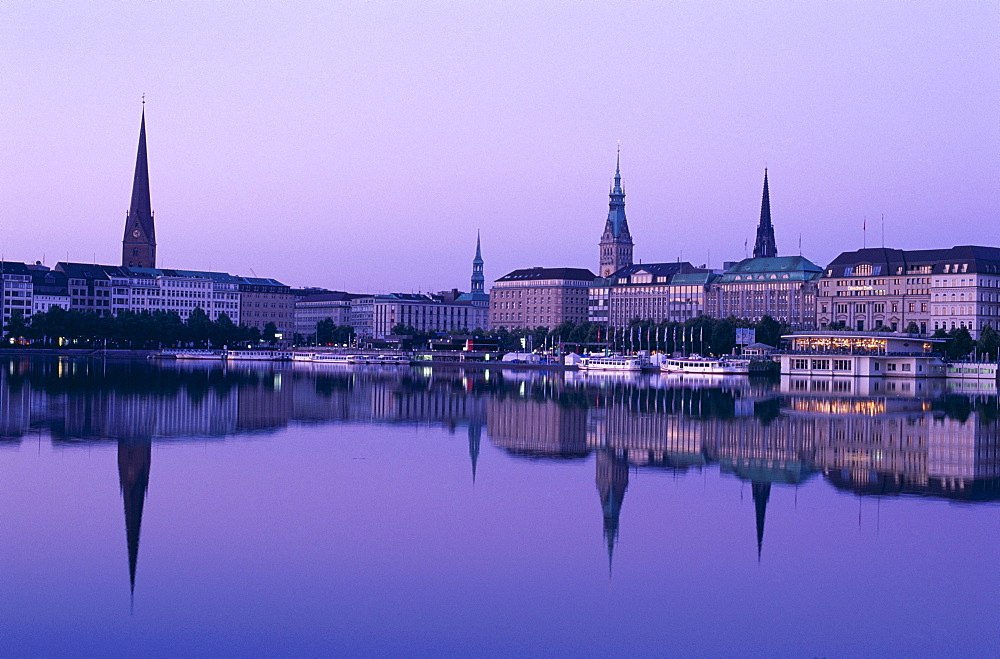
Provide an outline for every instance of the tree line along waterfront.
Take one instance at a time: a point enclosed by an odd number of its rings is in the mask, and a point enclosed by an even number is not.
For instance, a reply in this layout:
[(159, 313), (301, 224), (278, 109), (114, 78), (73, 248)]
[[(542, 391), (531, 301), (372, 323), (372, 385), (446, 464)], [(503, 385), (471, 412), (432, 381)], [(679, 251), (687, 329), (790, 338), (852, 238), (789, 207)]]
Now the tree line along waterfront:
[[(435, 340), (448, 337), (469, 336), (495, 342), (500, 351), (549, 350), (562, 346), (562, 350), (575, 351), (604, 347), (622, 351), (644, 350), (671, 353), (731, 354), (736, 346), (736, 329), (742, 328), (754, 329), (757, 343), (780, 347), (781, 337), (792, 332), (790, 327), (766, 315), (758, 321), (734, 318), (716, 319), (704, 315), (682, 322), (634, 320), (625, 328), (610, 328), (600, 323), (566, 321), (551, 329), (541, 326), (531, 329), (454, 330), (447, 333), (420, 331), (410, 326), (398, 324), (391, 330), (399, 346), (408, 349), (425, 349)], [(4, 337), (12, 344), (50, 348), (63, 346), (150, 349), (177, 347), (249, 347), (275, 344), (283, 338), (274, 323), (268, 323), (263, 330), (233, 323), (224, 312), (213, 322), (201, 308), (195, 308), (185, 322), (176, 312), (123, 311), (113, 317), (53, 307), (48, 312), (34, 314), (29, 320), (16, 311), (4, 328)], [(988, 326), (982, 329), (978, 340), (974, 340), (966, 328), (936, 331), (932, 337), (946, 340), (942, 350), (949, 359), (957, 360), (973, 355), (980, 359), (997, 360), (1000, 347), (1000, 334)], [(318, 322), (316, 335), (308, 343), (326, 346), (357, 345), (359, 341), (352, 326), (338, 325), (329, 318)], [(849, 331), (845, 327), (829, 326), (829, 330)], [(360, 340), (375, 346), (383, 341)], [(303, 337), (295, 336), (296, 342), (304, 344)]]

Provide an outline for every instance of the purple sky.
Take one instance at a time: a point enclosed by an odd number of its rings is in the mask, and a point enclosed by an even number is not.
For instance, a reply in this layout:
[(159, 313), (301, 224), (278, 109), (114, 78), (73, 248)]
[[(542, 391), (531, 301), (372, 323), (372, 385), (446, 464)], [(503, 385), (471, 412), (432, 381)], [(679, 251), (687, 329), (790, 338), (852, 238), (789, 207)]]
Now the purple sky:
[(758, 217), (763, 170), (768, 165), (779, 254), (802, 253), (820, 264), (862, 244), (862, 220), (868, 215), (868, 245), (880, 244), (879, 217), (884, 213), (886, 245), (910, 249), (996, 243), (1000, 207), (1000, 6), (996, 3), (632, 3), (622, 7), (583, 3), (276, 3), (269, 8), (235, 3), (20, 3), (0, 7), (0, 228), (5, 258), (118, 262), (139, 130), (140, 97), (145, 92), (152, 196), (161, 266), (275, 276), (286, 283), (372, 291), (467, 288), (477, 227), (482, 229), (488, 281), (520, 266), (595, 266), (618, 139), (636, 259), (711, 262), (740, 258)]

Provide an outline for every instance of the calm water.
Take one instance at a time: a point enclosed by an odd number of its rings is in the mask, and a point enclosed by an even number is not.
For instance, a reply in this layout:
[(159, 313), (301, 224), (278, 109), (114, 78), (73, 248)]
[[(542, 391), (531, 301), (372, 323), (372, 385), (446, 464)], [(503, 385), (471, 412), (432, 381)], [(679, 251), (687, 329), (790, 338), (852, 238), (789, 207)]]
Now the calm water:
[(532, 372), (293, 365), (238, 366), (27, 360), (0, 361), (0, 644), (4, 655), (175, 656), (349, 655), (576, 656), (996, 656), (1000, 651), (996, 619), (1000, 606), (1000, 446), (996, 392), (956, 393), (935, 382), (683, 380), (657, 376), (623, 378)]

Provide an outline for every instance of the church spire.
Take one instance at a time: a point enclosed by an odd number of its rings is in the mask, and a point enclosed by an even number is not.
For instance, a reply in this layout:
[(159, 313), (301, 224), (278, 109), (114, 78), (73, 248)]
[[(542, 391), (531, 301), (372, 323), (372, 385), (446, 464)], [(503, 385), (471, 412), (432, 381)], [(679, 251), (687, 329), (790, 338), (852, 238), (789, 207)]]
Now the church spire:
[(119, 477), (124, 507), (130, 579), (130, 595), (134, 596), (135, 583), (140, 534), (145, 495), (148, 488), (151, 458), (151, 441), (118, 441), (118, 459)]
[(151, 206), (144, 110), (143, 106), (140, 131), (130, 204), (126, 219), (123, 243), (122, 266), (155, 268), (155, 254), (156, 250), (155, 231)]
[(762, 549), (762, 543), (764, 532), (766, 509), (768, 503), (771, 487), (771, 482), (752, 482), (752, 495), (755, 508), (756, 518), (757, 543), (758, 555), (758, 562), (760, 561)]
[(481, 435), (481, 424), (478, 422), (470, 422), (468, 428), (469, 453), (471, 461), (473, 486), (475, 484), (476, 478), (478, 458), (480, 453)]
[(765, 174), (760, 217), (753, 254), (754, 258), (765, 257), (773, 257), (777, 256), (777, 250), (771, 218), (767, 170), (765, 167)]
[(477, 236), (476, 253), (473, 262), (473, 267), (471, 279), (471, 294), (484, 294), (484, 274), (483, 270), (484, 262), (481, 253), (481, 248), (479, 231), (477, 229)]

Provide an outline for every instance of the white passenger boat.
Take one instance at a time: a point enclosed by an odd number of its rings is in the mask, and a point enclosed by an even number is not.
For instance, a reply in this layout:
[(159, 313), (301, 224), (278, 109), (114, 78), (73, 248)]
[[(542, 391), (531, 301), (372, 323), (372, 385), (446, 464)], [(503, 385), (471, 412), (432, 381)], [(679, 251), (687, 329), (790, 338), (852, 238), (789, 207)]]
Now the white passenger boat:
[(378, 361), (372, 363), (377, 363), (383, 365), (410, 365), (412, 359), (407, 355), (378, 355)]
[(160, 352), (164, 357), (173, 357), (177, 359), (204, 360), (220, 360), (224, 358), (224, 353), (220, 350), (198, 349), (178, 349), (170, 350), (168, 349)]
[(293, 358), (291, 351), (271, 350), (229, 350), (225, 352), (227, 361), (289, 361)]
[(593, 371), (608, 371), (631, 372), (641, 371), (644, 365), (644, 360), (640, 357), (616, 355), (596, 357), (583, 357), (578, 364), (578, 368), (582, 370)]
[(292, 360), (298, 362), (309, 362), (314, 360), (315, 354), (311, 352), (295, 351), (292, 355)]
[(357, 363), (351, 360), (356, 356), (355, 355), (328, 353), (317, 353), (312, 356), (311, 361), (315, 363), (334, 364), (350, 364)]
[(690, 357), (678, 358), (669, 358), (662, 361), (660, 367), (661, 372), (674, 372), (698, 374), (713, 374), (717, 375), (732, 374), (745, 374), (749, 372), (749, 360), (745, 359), (724, 358), (704, 357), (693, 353)]

